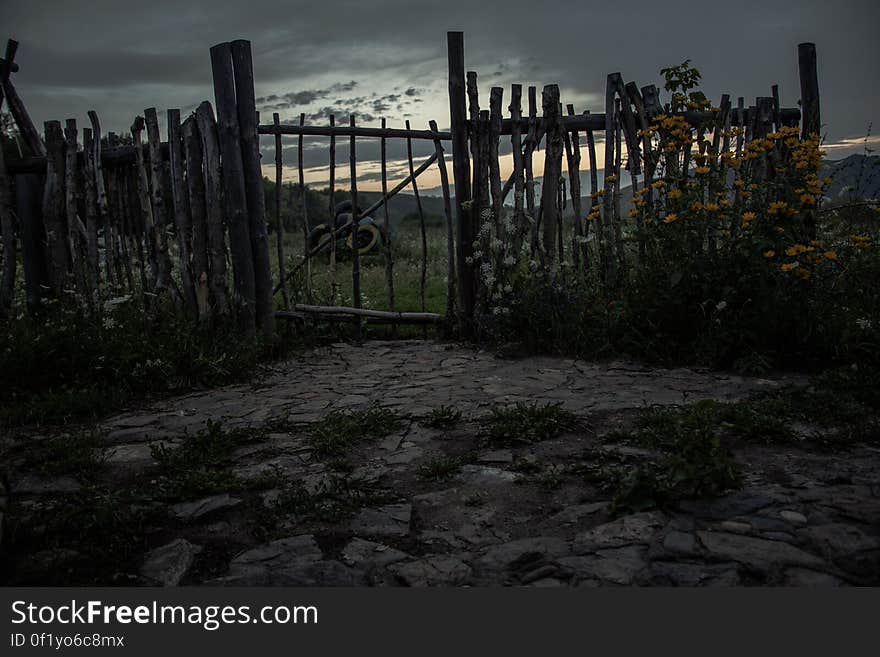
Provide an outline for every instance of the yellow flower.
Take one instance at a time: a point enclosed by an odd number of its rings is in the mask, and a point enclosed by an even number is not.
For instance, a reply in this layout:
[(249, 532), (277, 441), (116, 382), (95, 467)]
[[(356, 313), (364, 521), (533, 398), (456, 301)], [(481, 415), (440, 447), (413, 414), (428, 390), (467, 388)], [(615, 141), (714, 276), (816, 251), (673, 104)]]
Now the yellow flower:
[(720, 208), (719, 204), (713, 202), (709, 202), (704, 205), (704, 206), (707, 211), (712, 212), (717, 212)]
[(795, 271), (795, 275), (801, 279), (806, 280), (810, 278), (810, 271), (806, 269), (800, 268)]
[(776, 253), (773, 249), (766, 251), (763, 254), (765, 258), (770, 259), (774, 257), (775, 257)]
[(672, 189), (667, 192), (667, 197), (672, 200), (674, 200), (680, 198), (683, 194), (682, 190), (676, 189)]
[(669, 224), (674, 222), (678, 220), (678, 215), (674, 213), (670, 213), (665, 216), (664, 220), (664, 223)]
[(617, 175), (615, 174), (614, 174), (607, 176), (605, 179), (608, 181), (613, 182), (617, 180)]
[(742, 214), (742, 221), (743, 221), (747, 223), (752, 221), (756, 219), (756, 213), (752, 212), (746, 212)]
[(630, 218), (634, 218), (638, 216), (638, 212), (637, 208), (631, 208), (629, 211), (627, 216)]
[(699, 175), (704, 175), (709, 173), (710, 171), (710, 167), (706, 166), (700, 166), (695, 169), (696, 173)]
[(775, 229), (776, 232), (780, 234), (782, 234), (786, 231), (785, 230), (784, 228), (780, 226), (776, 226)]
[(799, 265), (799, 263), (795, 262), (791, 263), (788, 263), (781, 265), (780, 269), (784, 272), (788, 272), (793, 270), (797, 268)]
[(768, 215), (774, 215), (781, 211), (786, 209), (787, 205), (785, 201), (778, 201), (771, 203), (768, 209)]
[(652, 188), (656, 189), (660, 189), (664, 187), (666, 183), (662, 180), (654, 181), (651, 185)]
[(824, 257), (829, 260), (837, 260), (837, 254), (834, 250), (829, 250), (824, 253)]
[(796, 244), (785, 250), (786, 255), (791, 256), (796, 256), (809, 250), (812, 250), (812, 248), (808, 248), (801, 244)]

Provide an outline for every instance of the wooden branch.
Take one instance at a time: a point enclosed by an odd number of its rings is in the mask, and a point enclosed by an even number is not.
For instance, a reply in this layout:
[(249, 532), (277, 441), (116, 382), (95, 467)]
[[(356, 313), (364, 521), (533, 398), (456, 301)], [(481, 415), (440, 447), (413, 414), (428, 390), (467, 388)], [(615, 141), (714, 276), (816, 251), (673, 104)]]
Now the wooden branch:
[(404, 138), (430, 140), (438, 139), (451, 140), (451, 133), (447, 131), (411, 130), (392, 128), (383, 129), (379, 128), (341, 126), (313, 126), (282, 124), (277, 126), (273, 124), (265, 124), (258, 126), (258, 134), (269, 135), (279, 134), (286, 135), (325, 136), (349, 136), (380, 138)]
[[(304, 240), (303, 245), (304, 249), (308, 250), (308, 238), (310, 231), (310, 225), (308, 217), (307, 199), (304, 178), (303, 136), (300, 132), (298, 142), (298, 170), (299, 190), (300, 206), (302, 217), (302, 227)], [(311, 263), (309, 259), (305, 264), (306, 268), (306, 298), (310, 304), (312, 300), (312, 280)], [(300, 127), (304, 126), (305, 120), (305, 113), (300, 113)], [(331, 216), (336, 213), (331, 212)]]
[[(387, 179), (386, 138), (382, 137), (380, 144), (380, 164), (381, 186), (383, 198), (387, 200), (383, 203), (384, 249), (386, 269), (386, 283), (389, 299), (389, 307), (391, 311), (395, 311), (395, 302), (393, 272), (393, 255), (391, 247), (391, 229), (389, 221), (389, 217), (387, 195), (388, 194)], [(381, 124), (384, 130), (386, 127), (386, 119), (382, 117)], [(356, 229), (353, 234), (353, 242), (356, 237)]]
[[(335, 230), (335, 184), (336, 150), (335, 135), (331, 135), (329, 141), (329, 173), (328, 214), (331, 224), (331, 232)], [(330, 246), (329, 269), (330, 299), (330, 304), (335, 306), (337, 293), (336, 270), (336, 251), (337, 247), (335, 235), (331, 235)], [(335, 116), (331, 114), (329, 118), (330, 128), (335, 127)]]
[(55, 296), (61, 297), (69, 268), (69, 257), (66, 242), (65, 213), (64, 198), (65, 144), (60, 122), (56, 121), (48, 121), (43, 125), (46, 138), (47, 162), (46, 179), (43, 198), (43, 215), (46, 233), (46, 248), (49, 279)]
[[(443, 316), (435, 313), (416, 312), (402, 312), (386, 311), (338, 306), (319, 306), (303, 304), (297, 304), (293, 307), (296, 312), (309, 313), (319, 315), (349, 315), (361, 318), (382, 319), (397, 323), (438, 323), (443, 320)], [(279, 311), (275, 316), (284, 316), (284, 311)]]
[[(352, 240), (351, 244), (353, 301), (355, 308), (361, 309), (360, 283), (360, 259), (357, 238), (358, 223), (354, 222), (352, 229)], [(352, 214), (353, 218), (357, 213), (358, 206), (357, 197), (357, 170), (356, 147), (356, 138), (353, 132), (350, 136), (349, 154), (350, 176), (350, 187)], [(357, 342), (361, 340), (361, 324), (359, 320), (354, 323), (354, 337)], [(350, 114), (350, 127), (354, 128), (356, 124), (355, 114)]]
[[(446, 220), (447, 244), (447, 318), (453, 318), (455, 299), (455, 246), (453, 236), (453, 220), (448, 175), (441, 142), (438, 138), (435, 142), (435, 153), (439, 167), (444, 204), (444, 209)], [(432, 130), (436, 131), (436, 122), (432, 120), (428, 123)]]

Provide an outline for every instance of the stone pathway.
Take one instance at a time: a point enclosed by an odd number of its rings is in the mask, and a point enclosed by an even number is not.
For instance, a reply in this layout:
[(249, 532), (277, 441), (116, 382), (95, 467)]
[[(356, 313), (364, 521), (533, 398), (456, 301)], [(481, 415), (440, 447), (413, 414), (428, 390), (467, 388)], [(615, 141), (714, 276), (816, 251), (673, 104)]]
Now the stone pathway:
[[(746, 482), (741, 490), (718, 499), (684, 501), (674, 508), (611, 516), (609, 492), (572, 473), (599, 454), (625, 462), (645, 456), (640, 448), (603, 441), (603, 435), (630, 422), (638, 408), (710, 399), (731, 401), (793, 382), (743, 377), (690, 369), (661, 370), (624, 362), (597, 364), (554, 358), (506, 359), (452, 345), (404, 341), (329, 346), (277, 367), (254, 384), (231, 386), (176, 398), (109, 419), (104, 425), (111, 447), (109, 463), (114, 471), (135, 477), (155, 466), (148, 445), (200, 430), (208, 420), (224, 420), (224, 426), (257, 425), (283, 415), (298, 423), (312, 423), (333, 409), (365, 407), (376, 402), (410, 416), (402, 430), (376, 442), (357, 446), (350, 457), (350, 479), (382, 487), (392, 498), (368, 504), (348, 516), (315, 524), (293, 516), (280, 519), (268, 539), (251, 531), (252, 518), (279, 496), (279, 490), (230, 492), (176, 504), (168, 509), (169, 524), (149, 537), (150, 546), (138, 563), (137, 582), (154, 584), (452, 586), (521, 585), (545, 587), (632, 585), (728, 586), (755, 584), (821, 586), (880, 584), (880, 450), (867, 444), (830, 455), (799, 446), (734, 445)], [(508, 449), (490, 449), (479, 439), (478, 422), (493, 406), (520, 401), (559, 402), (591, 426), (545, 442)], [(243, 478), (278, 472), (312, 491), (325, 490), (337, 475), (312, 454), (301, 431), (281, 432), (237, 451), (230, 470)], [(463, 411), (463, 423), (448, 431), (425, 428), (416, 418), (444, 404)], [(420, 465), (466, 454), (471, 458), (450, 479), (435, 481), (418, 476)], [(537, 463), (538, 475), (523, 473), (522, 463)]]

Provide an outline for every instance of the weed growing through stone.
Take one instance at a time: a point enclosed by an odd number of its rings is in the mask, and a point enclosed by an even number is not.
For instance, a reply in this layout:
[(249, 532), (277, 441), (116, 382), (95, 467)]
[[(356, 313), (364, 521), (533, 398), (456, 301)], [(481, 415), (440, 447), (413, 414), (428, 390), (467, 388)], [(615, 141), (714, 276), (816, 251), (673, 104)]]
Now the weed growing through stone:
[(208, 420), (206, 428), (193, 435), (187, 435), (179, 445), (170, 446), (161, 443), (151, 444), (151, 454), (159, 464), (161, 471), (153, 486), (153, 495), (167, 500), (186, 499), (218, 493), (267, 488), (275, 484), (280, 477), (270, 472), (253, 479), (244, 479), (228, 471), (225, 467), (238, 447), (257, 442), (263, 438), (265, 432), (260, 428), (243, 427), (231, 430), (225, 430), (221, 422)]
[(448, 429), (454, 427), (460, 422), (462, 415), (461, 411), (452, 406), (443, 405), (432, 409), (430, 413), (421, 421), (422, 425), (430, 428), (441, 429)]
[(418, 471), (419, 478), (426, 480), (441, 481), (446, 480), (457, 474), (461, 467), (462, 463), (462, 459), (448, 456), (438, 456), (419, 466)]
[(509, 446), (533, 443), (554, 438), (565, 432), (577, 428), (578, 422), (574, 414), (564, 409), (560, 403), (549, 403), (542, 405), (537, 402), (530, 404), (520, 402), (513, 406), (492, 409), (491, 414), (484, 424), (484, 428), (490, 442), (498, 446)]
[(38, 444), (27, 458), (26, 463), (37, 467), (42, 474), (52, 476), (69, 475), (82, 482), (92, 481), (103, 467), (107, 454), (101, 435), (95, 429), (49, 438), (41, 444)]
[(332, 412), (308, 428), (308, 440), (317, 457), (337, 457), (345, 455), (358, 442), (379, 439), (402, 429), (404, 419), (392, 410), (375, 405), (363, 410), (338, 410)]
[(270, 509), (274, 518), (270, 521), (274, 524), (280, 515), (292, 516), (298, 524), (309, 522), (336, 522), (349, 518), (362, 508), (386, 504), (395, 500), (391, 492), (370, 482), (355, 478), (333, 476), (320, 483), (314, 490), (309, 490), (300, 482), (289, 483), (282, 490)]

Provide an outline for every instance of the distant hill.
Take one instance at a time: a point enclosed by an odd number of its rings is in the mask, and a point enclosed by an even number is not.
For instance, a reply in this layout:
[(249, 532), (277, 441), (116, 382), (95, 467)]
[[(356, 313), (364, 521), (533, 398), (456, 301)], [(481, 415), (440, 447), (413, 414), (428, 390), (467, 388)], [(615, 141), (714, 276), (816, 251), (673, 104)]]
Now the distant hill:
[(880, 199), (880, 156), (867, 156), (863, 154), (855, 154), (840, 160), (826, 160), (823, 165), (821, 177), (831, 177), (833, 181), (825, 191), (825, 195), (830, 199), (847, 198), (870, 199)]

